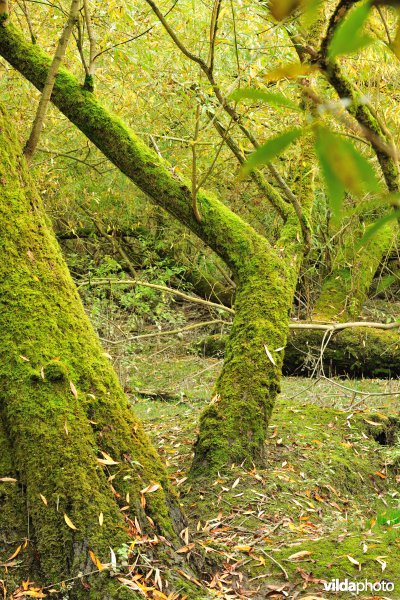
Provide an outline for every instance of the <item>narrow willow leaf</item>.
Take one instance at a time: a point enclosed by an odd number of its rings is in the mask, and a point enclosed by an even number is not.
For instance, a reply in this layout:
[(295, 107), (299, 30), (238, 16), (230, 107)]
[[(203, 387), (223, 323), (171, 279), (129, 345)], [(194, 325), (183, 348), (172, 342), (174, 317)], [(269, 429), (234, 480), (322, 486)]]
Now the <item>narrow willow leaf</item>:
[(303, 4), (302, 0), (270, 0), (268, 5), (270, 12), (274, 18), (278, 21), (282, 21), (292, 14), (297, 9)]
[(363, 28), (367, 20), (371, 6), (370, 1), (351, 11), (349, 15), (344, 19), (337, 28), (330, 43), (328, 53), (329, 58), (332, 59), (340, 55), (349, 54), (356, 52), (370, 44), (374, 40), (363, 32)]
[(240, 175), (245, 176), (253, 170), (272, 161), (277, 156), (281, 154), (286, 148), (303, 134), (303, 130), (299, 128), (293, 128), (270, 139), (253, 153), (251, 154), (249, 158), (243, 166)]
[(293, 79), (302, 76), (306, 76), (318, 71), (318, 67), (316, 65), (312, 65), (297, 63), (287, 63), (287, 64), (276, 68), (268, 72), (263, 78), (265, 82), (278, 81), (284, 79)]
[(259, 89), (251, 88), (244, 88), (237, 90), (230, 95), (230, 99), (236, 101), (243, 100), (241, 99), (259, 100), (263, 101), (271, 105), (280, 107), (281, 106), (289, 108), (298, 111), (302, 110), (297, 104), (279, 92), (267, 92)]
[(69, 528), (74, 529), (72, 530), (77, 530), (77, 528), (71, 520), (66, 513), (63, 514), (65, 522)]
[(318, 127), (315, 148), (326, 184), (330, 201), (332, 212), (335, 219), (340, 219), (344, 197), (347, 191), (356, 197), (360, 197), (367, 193), (378, 193), (380, 189), (380, 184), (369, 162), (359, 153), (351, 142), (323, 127)]
[(390, 213), (379, 219), (369, 227), (358, 244), (358, 248), (364, 245), (383, 227), (387, 224), (396, 219), (400, 219), (400, 208)]

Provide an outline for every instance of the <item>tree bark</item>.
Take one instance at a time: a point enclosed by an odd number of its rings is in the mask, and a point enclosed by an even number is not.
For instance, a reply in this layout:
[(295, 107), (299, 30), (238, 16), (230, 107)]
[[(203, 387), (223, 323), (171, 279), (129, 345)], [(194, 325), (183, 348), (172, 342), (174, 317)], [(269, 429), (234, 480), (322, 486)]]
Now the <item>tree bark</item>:
[[(392, 378), (400, 376), (400, 339), (398, 330), (387, 331), (359, 327), (335, 332), (324, 351), (322, 358), (322, 365), (327, 375), (337, 375), (351, 377)], [(282, 369), (285, 376), (308, 376), (314, 372), (317, 361), (321, 359), (321, 348), (324, 338), (325, 332), (320, 330), (306, 329), (298, 329), (289, 331)], [(203, 355), (219, 358), (223, 357), (229, 336), (211, 335), (203, 338), (196, 346)]]
[[(261, 455), (267, 425), (278, 385), (280, 362), (273, 366), (266, 358), (264, 343), (274, 351), (277, 343), (283, 343), (287, 321), (293, 298), (293, 281), (282, 281), (279, 288), (277, 281), (278, 274), (285, 277), (295, 254), (301, 255), (303, 245), (296, 240), (302, 236), (298, 221), (288, 219), (280, 243), (274, 248), (249, 225), (211, 194), (199, 190), (196, 203), (202, 216), (201, 223), (196, 219), (192, 209), (191, 185), (180, 177), (117, 118), (104, 109), (91, 93), (82, 89), (77, 82), (65, 69), (61, 68), (57, 76), (52, 97), (53, 102), (112, 162), (147, 194), (154, 203), (162, 207), (193, 231), (223, 259), (233, 272), (235, 281), (241, 288), (228, 363), (218, 385), (220, 399), (219, 414), (229, 425), (228, 429), (219, 428), (225, 452), (220, 453), (217, 447), (207, 448), (207, 462), (214, 467), (239, 458), (242, 453), (242, 460)], [(25, 41), (11, 24), (0, 31), (0, 54), (37, 87), (42, 88), (49, 65), (49, 59), (43, 51)], [(240, 435), (242, 430), (243, 410), (247, 410), (246, 376), (260, 381), (254, 400), (257, 409), (248, 414), (245, 439), (231, 444), (231, 435)], [(271, 283), (276, 295), (267, 302), (262, 299), (258, 277), (265, 277)], [(244, 325), (249, 336), (253, 328), (257, 341), (247, 341), (240, 349), (237, 340), (247, 338), (240, 330)], [(201, 460), (195, 464), (204, 463), (205, 454), (202, 449), (206, 436), (201, 432), (196, 451)], [(203, 417), (200, 429), (208, 429), (207, 419)], [(251, 309), (245, 309), (247, 293)], [(237, 402), (239, 408), (233, 412), (230, 407)], [(267, 375), (263, 375), (257, 370), (267, 368)], [(261, 414), (264, 421), (262, 426), (257, 422)], [(241, 366), (244, 361), (246, 369)]]
[(358, 248), (358, 244), (362, 233), (352, 231), (339, 249), (334, 261), (332, 270), (323, 283), (321, 291), (313, 310), (313, 320), (345, 322), (357, 318), (367, 298), (370, 287), (383, 258), (387, 255), (398, 234), (398, 225), (396, 220), (380, 228), (366, 244)]
[(276, 397), (279, 392), (283, 355), (288, 329), (289, 314), (297, 281), (301, 258), (294, 255), (292, 265), (275, 259), (260, 247), (243, 266), (243, 271), (237, 282), (235, 305), (235, 315), (230, 335), (227, 342), (223, 369), (217, 382), (213, 400), (201, 415), (200, 432), (195, 447), (195, 456), (192, 467), (192, 473), (205, 476), (230, 462), (250, 462), (263, 458), (263, 446), (269, 421)]
[[(22, 566), (16, 570), (11, 565), (3, 576), (9, 589), (28, 577), (49, 585), (71, 578), (69, 598), (124, 599), (140, 597), (105, 573), (87, 574), (97, 570), (90, 551), (103, 563), (110, 563), (110, 547), (115, 550), (135, 540), (145, 542), (140, 548), (155, 561), (163, 553), (160, 563), (169, 566), (166, 576), (174, 590), (174, 579), (182, 579), (173, 568), (173, 561), (179, 560), (173, 550), (185, 522), (160, 459), (133, 413), (112, 369), (87, 318), (29, 175), (22, 151), (4, 111), (0, 107), (0, 178), (2, 189), (0, 208), (0, 423), (0, 562), (5, 563), (25, 538), (29, 538), (27, 548), (19, 551), (18, 560), (22, 559)], [(138, 523), (143, 534), (152, 538), (163, 535), (170, 546), (157, 537), (159, 543), (149, 544), (140, 533)], [(150, 485), (158, 485), (154, 492), (146, 494), (140, 491)], [(196, 599), (197, 591), (190, 591)]]

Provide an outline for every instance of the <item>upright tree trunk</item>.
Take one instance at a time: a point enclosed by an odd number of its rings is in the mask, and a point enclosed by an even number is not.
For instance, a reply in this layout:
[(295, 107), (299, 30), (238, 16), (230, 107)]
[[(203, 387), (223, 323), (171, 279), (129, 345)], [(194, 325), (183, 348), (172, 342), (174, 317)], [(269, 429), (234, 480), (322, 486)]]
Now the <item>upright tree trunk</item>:
[[(139, 597), (117, 581), (97, 572), (94, 556), (104, 563), (110, 563), (110, 548), (117, 549), (136, 540), (142, 542), (142, 552), (155, 558), (163, 553), (162, 565), (171, 562), (165, 575), (174, 587), (173, 550), (184, 522), (178, 503), (171, 490), (165, 469), (130, 407), (126, 398), (87, 318), (32, 183), (19, 145), (4, 112), (0, 110), (0, 422), (0, 563), (4, 564), (26, 537), (28, 546), (19, 550), (18, 560), (22, 559), (22, 567), (16, 570), (11, 565), (3, 576), (9, 588), (28, 577), (50, 585), (71, 578), (68, 598), (121, 599)], [(140, 492), (148, 486), (154, 486), (152, 493)], [(147, 542), (144, 536), (155, 539), (154, 543)], [(159, 535), (164, 536), (172, 546), (166, 544)]]
[(196, 475), (206, 475), (231, 462), (253, 461), (262, 458), (268, 424), (280, 386), (281, 371), (288, 330), (288, 322), (301, 261), (301, 254), (291, 256), (291, 263), (278, 259), (261, 244), (253, 248), (253, 255), (238, 274), (236, 282), (235, 315), (230, 335), (227, 341), (223, 369), (217, 382), (214, 397), (210, 405), (202, 414), (192, 470)]

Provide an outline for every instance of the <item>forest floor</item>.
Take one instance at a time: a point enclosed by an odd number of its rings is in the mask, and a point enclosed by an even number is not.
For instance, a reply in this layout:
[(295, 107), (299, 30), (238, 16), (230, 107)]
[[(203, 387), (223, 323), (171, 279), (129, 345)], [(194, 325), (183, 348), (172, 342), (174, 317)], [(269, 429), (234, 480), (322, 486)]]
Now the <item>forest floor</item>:
[[(192, 483), (188, 473), (200, 412), (211, 396), (212, 387), (222, 362), (195, 356), (165, 343), (145, 347), (134, 355), (133, 384), (145, 395), (133, 395), (134, 407), (167, 465), (171, 478), (189, 519), (189, 532), (183, 532), (182, 554), (198, 553), (208, 556), (220, 566), (207, 583), (219, 598), (253, 598), (257, 600), (272, 598), (308, 599), (319, 598), (400, 599), (400, 432), (394, 415), (398, 415), (400, 382), (376, 380), (337, 380), (285, 378), (269, 430), (264, 467), (250, 468), (237, 465), (210, 481)], [(350, 589), (342, 592), (326, 591), (323, 587), (336, 579), (349, 582)], [(394, 591), (371, 591), (369, 586), (378, 582), (394, 583)], [(359, 582), (359, 595), (351, 591), (352, 582)], [(160, 390), (169, 392), (162, 401), (157, 396)], [(367, 592), (361, 591), (367, 581)]]

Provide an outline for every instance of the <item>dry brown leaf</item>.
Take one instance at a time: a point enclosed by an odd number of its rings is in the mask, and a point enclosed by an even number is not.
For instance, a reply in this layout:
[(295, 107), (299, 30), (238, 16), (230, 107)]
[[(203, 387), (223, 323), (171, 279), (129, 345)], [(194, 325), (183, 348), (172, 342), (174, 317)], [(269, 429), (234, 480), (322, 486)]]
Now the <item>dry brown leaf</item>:
[(152, 493), (156, 491), (161, 488), (161, 485), (157, 483), (153, 483), (153, 484), (141, 490), (141, 494)]
[(288, 557), (288, 560), (300, 560), (309, 556), (313, 554), (311, 551), (300, 551), (298, 552), (293, 554)]
[(48, 502), (45, 496), (41, 494), (39, 494), (40, 497), (45, 506), (48, 506)]
[(20, 545), (15, 551), (6, 561), (7, 562), (8, 562), (14, 559), (20, 552), (22, 548), (22, 545)]
[(98, 569), (100, 571), (101, 571), (105, 568), (104, 567), (99, 559), (94, 553), (92, 550), (89, 550), (89, 554), (91, 558), (92, 561)]
[(77, 400), (78, 398), (78, 393), (74, 384), (71, 380), (70, 383), (70, 388), (72, 393)]
[(78, 529), (71, 520), (65, 512), (64, 514), (64, 519), (68, 527), (74, 530), (76, 530)]
[(352, 556), (348, 555), (347, 556), (348, 560), (353, 564), (358, 567), (359, 570), (361, 570), (361, 564), (355, 559)]
[(175, 552), (180, 553), (187, 553), (195, 547), (195, 545), (193, 542), (182, 547)]

